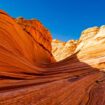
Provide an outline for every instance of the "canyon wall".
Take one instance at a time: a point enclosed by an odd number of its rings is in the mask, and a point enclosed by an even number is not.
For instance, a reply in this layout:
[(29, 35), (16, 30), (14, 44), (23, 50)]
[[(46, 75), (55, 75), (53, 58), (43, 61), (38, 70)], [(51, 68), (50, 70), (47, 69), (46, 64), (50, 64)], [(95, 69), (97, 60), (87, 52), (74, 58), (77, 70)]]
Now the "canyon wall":
[[(8, 14), (1, 10), (0, 13), (0, 64), (1, 62), (3, 66), (0, 68), (4, 71), (5, 70), (10, 71), (15, 68), (12, 67), (14, 67), (17, 69), (21, 68), (22, 69), (28, 70), (31, 69), (29, 68), (34, 69), (34, 65), (38, 65), (55, 62), (55, 61), (51, 53), (51, 44), (52, 38), (50, 33), (39, 21), (35, 20), (31, 20), (19, 19), (15, 19), (11, 18)], [(20, 71), (18, 70), (13, 70), (16, 71)]]
[[(100, 70), (104, 70), (104, 60), (105, 62), (104, 58), (99, 58), (97, 57), (104, 56), (105, 50), (105, 27), (104, 25), (100, 27), (95, 27), (89, 28), (87, 29), (82, 32), (79, 40), (71, 40), (67, 42), (62, 42), (58, 40), (53, 40), (52, 43), (52, 53), (54, 56), (57, 62), (58, 61), (62, 60), (64, 59), (76, 53), (77, 53), (77, 56), (79, 60), (88, 64), (92, 66), (92, 67), (96, 67), (102, 69)], [(97, 60), (97, 63), (94, 63), (94, 61), (96, 62)]]
[(74, 52), (77, 46), (78, 41), (72, 40), (67, 41), (69, 42), (63, 42), (56, 39), (52, 41), (52, 53), (54, 57), (56, 60), (57, 61), (63, 60), (64, 59), (68, 57), (73, 54), (74, 54)]
[[(104, 47), (105, 41), (105, 26), (99, 27), (90, 28), (82, 32), (81, 38), (77, 41), (71, 40), (73, 41), (63, 42), (56, 40), (52, 42), (52, 38), (49, 32), (39, 21), (35, 20), (28, 20), (21, 18), (15, 19), (11, 17), (6, 13), (0, 9), (0, 105), (105, 105), (105, 71), (104, 73), (105, 65), (105, 45)], [(54, 54), (52, 56), (51, 50)], [(51, 46), (51, 41), (52, 43), (52, 49)], [(58, 61), (60, 62), (56, 62), (55, 59)]]

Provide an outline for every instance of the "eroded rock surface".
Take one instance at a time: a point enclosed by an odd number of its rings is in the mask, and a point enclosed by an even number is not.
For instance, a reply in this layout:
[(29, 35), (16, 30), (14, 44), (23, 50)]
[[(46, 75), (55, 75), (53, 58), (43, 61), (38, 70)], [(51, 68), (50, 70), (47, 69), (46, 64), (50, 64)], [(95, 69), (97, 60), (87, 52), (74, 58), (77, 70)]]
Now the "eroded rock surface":
[(104, 48), (105, 44), (105, 26), (100, 26), (102, 27), (96, 27), (90, 28), (82, 32), (82, 34), (79, 40), (79, 43), (77, 47), (75, 52), (76, 52), (80, 51), (79, 52), (77, 55), (79, 60), (80, 60), (92, 66), (93, 67), (100, 68), (98, 69), (104, 70), (104, 65), (105, 59), (104, 61), (105, 51), (105, 46)]
[[(0, 13), (0, 105), (105, 105), (105, 73), (101, 70), (105, 69), (104, 61), (105, 57), (104, 34), (105, 29), (103, 25), (101, 28), (94, 27), (95, 31), (91, 31), (94, 29), (89, 29), (83, 33), (79, 41), (76, 45), (75, 51), (70, 49), (72, 52), (69, 57), (65, 54), (63, 58), (68, 57), (61, 61), (57, 62), (56, 63), (51, 53), (51, 41), (52, 39), (49, 32), (44, 27), (39, 21), (35, 20), (31, 20), (31, 21), (23, 19), (24, 18), (19, 19), (15, 19), (11, 18), (8, 14), (1, 10)], [(72, 48), (72, 45), (66, 45), (66, 43), (62, 44), (64, 42), (58, 42), (60, 47), (65, 47), (61, 53), (65, 53), (66, 49)], [(54, 46), (58, 48), (58, 53), (60, 53), (60, 48), (55, 44)], [(75, 43), (75, 41), (69, 41), (68, 44)], [(91, 38), (89, 38), (90, 36), (91, 34)], [(89, 40), (91, 40), (90, 42), (89, 44)]]
[[(88, 64), (92, 66), (92, 67), (96, 67), (100, 69), (100, 68), (104, 70), (103, 68), (104, 64), (104, 60), (105, 46), (104, 48), (105, 44), (105, 27), (104, 25), (100, 27), (95, 27), (89, 28), (85, 30), (81, 33), (80, 39), (75, 41), (76, 40), (71, 40), (67, 42), (62, 42), (58, 40), (53, 40), (52, 43), (52, 53), (54, 56), (56, 60), (57, 61), (58, 61), (62, 60), (75, 53), (78, 52), (77, 55), (77, 56), (79, 60)], [(101, 56), (102, 58), (99, 57)], [(97, 60), (97, 65), (96, 63)], [(95, 64), (94, 62), (95, 60)]]
[(78, 41), (72, 40), (67, 41), (69, 42), (63, 42), (56, 39), (52, 41), (52, 53), (54, 57), (56, 60), (56, 61), (60, 61), (68, 57), (73, 54), (74, 54), (75, 50), (77, 46)]

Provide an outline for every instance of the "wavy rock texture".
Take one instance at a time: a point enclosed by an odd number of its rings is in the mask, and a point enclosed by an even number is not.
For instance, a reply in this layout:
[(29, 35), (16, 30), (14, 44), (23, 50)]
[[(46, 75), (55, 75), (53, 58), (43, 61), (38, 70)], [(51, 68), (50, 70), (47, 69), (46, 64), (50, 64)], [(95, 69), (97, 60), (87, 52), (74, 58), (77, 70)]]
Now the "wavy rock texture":
[[(104, 25), (100, 27), (95, 27), (89, 28), (83, 31), (79, 40), (71, 40), (67, 42), (62, 42), (58, 40), (53, 40), (52, 43), (52, 53), (54, 56), (57, 62), (58, 61), (62, 60), (64, 59), (71, 55), (76, 53), (76, 51), (77, 53), (78, 51), (77, 56), (79, 60), (88, 64), (92, 66), (92, 67), (96, 67), (102, 70), (104, 70), (104, 59), (105, 47), (104, 48), (105, 44), (105, 27)], [(97, 60), (97, 65), (96, 63)], [(95, 60), (95, 64), (94, 62)]]
[(73, 54), (69, 57), (61, 61), (57, 62), (56, 63), (51, 53), (51, 37), (49, 33), (38, 21), (34, 20), (14, 19), (7, 14), (1, 10), (0, 13), (0, 105), (105, 105), (105, 73), (100, 70), (105, 70), (104, 61), (105, 56), (104, 43), (104, 31), (105, 29), (103, 25), (101, 28), (95, 28), (97, 31), (92, 31), (92, 29), (88, 29), (87, 31), (84, 31)]
[(82, 34), (79, 40), (79, 44), (78, 45), (75, 52), (79, 51), (79, 53), (77, 55), (79, 60), (80, 60), (92, 66), (93, 67), (99, 68), (99, 69), (103, 70), (105, 69), (104, 67), (104, 63), (105, 59), (104, 61), (105, 51), (105, 46), (104, 48), (105, 44), (105, 26), (101, 26), (100, 28), (96, 27), (90, 28), (82, 32)]

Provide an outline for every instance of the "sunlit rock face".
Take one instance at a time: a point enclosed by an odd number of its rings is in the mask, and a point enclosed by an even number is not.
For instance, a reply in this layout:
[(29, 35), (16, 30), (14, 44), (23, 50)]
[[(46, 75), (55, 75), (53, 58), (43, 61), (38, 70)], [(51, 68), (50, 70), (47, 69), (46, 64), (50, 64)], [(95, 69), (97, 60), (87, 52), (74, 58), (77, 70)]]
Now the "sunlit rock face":
[(78, 41), (72, 40), (67, 41), (69, 42), (63, 42), (55, 39), (55, 40), (52, 41), (52, 53), (54, 57), (56, 60), (56, 61), (60, 61), (68, 57), (73, 54), (74, 54), (74, 52), (77, 46)]
[[(105, 105), (105, 71), (104, 73), (105, 65), (105, 49), (104, 40), (105, 26), (99, 27), (101, 28), (96, 27), (88, 29), (82, 32), (81, 38), (77, 41), (72, 40), (67, 42), (61, 42), (57, 40), (52, 40), (51, 36), (49, 32), (39, 21), (35, 20), (26, 20), (22, 18), (15, 19), (10, 17), (8, 14), (1, 10), (0, 11), (0, 105)], [(51, 53), (51, 41), (52, 43), (52, 50), (54, 57), (53, 57)], [(60, 61), (55, 63), (54, 56), (57, 61)], [(61, 52), (62, 49), (62, 54)]]
[[(103, 27), (104, 27), (103, 25), (100, 29), (99, 27), (95, 27), (89, 28), (87, 29), (82, 32), (79, 40), (71, 40), (67, 42), (62, 42), (58, 40), (53, 40), (52, 43), (52, 52), (56, 60), (58, 61), (62, 60), (78, 51), (85, 51), (83, 50), (87, 51), (85, 53), (89, 52), (88, 51), (88, 49), (85, 49), (94, 45), (94, 44), (98, 44), (99, 43), (98, 41), (99, 37), (98, 39), (96, 38), (98, 40), (95, 40), (96, 35), (98, 34), (99, 30), (102, 30), (100, 31), (105, 30), (101, 28)], [(102, 33), (101, 31), (101, 35), (100, 35), (97, 36), (102, 37)], [(83, 56), (83, 53), (82, 54)]]
[(62, 42), (58, 40), (53, 40), (52, 43), (52, 53), (54, 56), (56, 60), (57, 61), (58, 61), (62, 60), (75, 53), (77, 53), (77, 56), (79, 60), (84, 62), (94, 67), (100, 68), (104, 70), (103, 68), (104, 64), (104, 60), (105, 61), (103, 57), (105, 53), (105, 26), (100, 26), (102, 27), (95, 27), (89, 28), (85, 30), (81, 33), (80, 39), (76, 41), (75, 40), (71, 40), (67, 42)]
[(47, 31), (49, 30), (45, 28), (41, 23), (41, 22), (35, 19), (30, 20), (26, 20), (23, 18), (16, 18), (15, 21), (21, 26), (23, 30), (29, 34), (29, 35), (33, 37), (34, 40), (45, 48), (45, 50), (49, 50), (47, 51), (51, 52), (51, 45), (52, 37), (49, 31)]
[(79, 43), (77, 47), (75, 52), (79, 51), (78, 55), (77, 53), (78, 59), (79, 59), (90, 65), (94, 67), (100, 68), (101, 70), (103, 69), (104, 71), (104, 65), (105, 59), (104, 61), (105, 51), (105, 46), (104, 48), (105, 44), (105, 26), (100, 26), (102, 27), (96, 27), (90, 28), (82, 32), (82, 34), (79, 40)]
[[(3, 53), (2, 56), (5, 56), (0, 59), (0, 60), (4, 59), (5, 64), (6, 63), (9, 62), (10, 64), (15, 66), (16, 65), (20, 65), (17, 63), (22, 62), (26, 61), (29, 62), (34, 65), (37, 64), (49, 63), (54, 62), (54, 59), (51, 53), (51, 42), (52, 38), (50, 33), (49, 32), (39, 21), (35, 20), (30, 20), (30, 21), (23, 19), (17, 19), (15, 20), (13, 19), (4, 12), (0, 11), (0, 27), (1, 25), (0, 32), (0, 43), (2, 47), (0, 47), (0, 51)], [(17, 57), (17, 58), (15, 57), (16, 55)], [(20, 59), (21, 57), (21, 61)]]
[[(52, 49), (51, 43), (52, 39), (52, 37), (50, 33), (47, 28), (46, 28), (42, 25), (40, 21), (36, 20), (37, 19), (26, 20), (23, 18), (16, 18), (15, 20), (22, 28), (28, 35), (30, 35), (31, 38), (32, 36), (34, 43), (35, 41), (34, 45), (35, 49), (35, 55), (36, 55), (35, 57), (36, 61), (44, 63), (51, 63), (55, 62), (54, 56), (53, 58), (51, 51)], [(37, 42), (38, 46), (36, 48), (36, 44)]]

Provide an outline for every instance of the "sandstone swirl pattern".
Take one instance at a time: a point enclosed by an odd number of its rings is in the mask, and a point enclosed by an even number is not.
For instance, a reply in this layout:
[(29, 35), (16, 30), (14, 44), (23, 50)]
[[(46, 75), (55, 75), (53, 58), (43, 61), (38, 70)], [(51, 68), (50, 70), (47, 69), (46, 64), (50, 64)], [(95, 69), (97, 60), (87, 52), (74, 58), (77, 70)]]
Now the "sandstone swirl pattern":
[[(1, 10), (0, 11), (0, 105), (105, 105), (105, 75), (104, 71), (105, 67), (105, 26), (100, 27), (102, 28), (95, 27), (84, 31), (80, 39), (75, 43), (75, 47), (69, 57), (67, 52), (62, 58), (61, 56), (59, 61), (59, 55), (57, 58), (54, 54), (55, 58), (52, 56), (51, 49), (51, 44), (52, 38), (49, 32), (39, 21), (35, 20), (26, 20), (22, 18), (17, 19), (11, 18), (8, 14)], [(59, 62), (56, 62), (55, 63), (55, 59), (58, 59)], [(74, 43), (74, 40), (67, 43)], [(63, 51), (67, 51), (65, 48)], [(60, 51), (56, 52), (59, 54)], [(63, 57), (67, 59), (65, 59), (63, 60)]]

